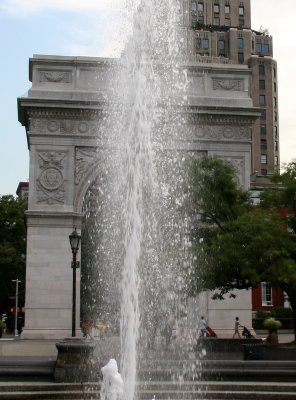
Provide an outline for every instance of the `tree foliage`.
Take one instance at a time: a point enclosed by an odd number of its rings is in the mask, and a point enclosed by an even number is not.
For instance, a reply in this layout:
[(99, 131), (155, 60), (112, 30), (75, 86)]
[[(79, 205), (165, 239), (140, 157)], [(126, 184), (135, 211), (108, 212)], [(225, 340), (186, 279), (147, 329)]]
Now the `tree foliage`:
[[(26, 233), (24, 217), (25, 203), (23, 200), (15, 198), (11, 195), (0, 196), (0, 306), (1, 312), (7, 311), (10, 306), (14, 305), (14, 300), (10, 298), (15, 295), (15, 283), (11, 281), (19, 278), (24, 286), (25, 280), (25, 264), (26, 242)], [(24, 301), (24, 295), (20, 295), (20, 306)]]
[(237, 186), (235, 170), (232, 166), (215, 158), (207, 157), (202, 159), (192, 161), (192, 184), (196, 185), (192, 192), (192, 208), (204, 217), (199, 224), (200, 240), (194, 239), (193, 251), (195, 263), (194, 273), (190, 275), (191, 283), (191, 289), (193, 293), (202, 289), (215, 290), (215, 298), (221, 298), (235, 289), (249, 289), (264, 281), (270, 282), (273, 287), (280, 287), (287, 293), (294, 313), (294, 320), (296, 323), (296, 244), (295, 237), (287, 227), (287, 220), (282, 218), (278, 211), (278, 207), (286, 207), (293, 204), (296, 172), (296, 163), (289, 166), (282, 176), (274, 176), (274, 182), (281, 181), (281, 190), (268, 189), (262, 196), (262, 205), (256, 206), (251, 204), (248, 193)]
[(223, 230), (225, 224), (234, 219), (244, 211), (249, 205), (249, 194), (238, 187), (235, 178), (235, 169), (230, 163), (226, 163), (215, 157), (203, 157), (199, 159), (193, 158), (189, 160), (190, 166), (189, 189), (191, 194), (190, 199), (191, 203), (190, 208), (192, 212), (200, 214), (204, 220), (208, 221), (208, 224), (216, 226)]

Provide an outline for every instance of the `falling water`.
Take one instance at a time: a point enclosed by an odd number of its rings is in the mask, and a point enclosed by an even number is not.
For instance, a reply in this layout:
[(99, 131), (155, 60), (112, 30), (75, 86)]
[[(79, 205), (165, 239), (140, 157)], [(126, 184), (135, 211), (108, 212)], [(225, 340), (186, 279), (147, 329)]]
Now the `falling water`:
[(164, 246), (171, 233), (165, 239), (162, 235), (164, 227), (159, 224), (161, 216), (165, 212), (168, 223), (174, 224), (168, 212), (169, 208), (165, 204), (165, 191), (169, 183), (164, 176), (166, 169), (168, 145), (172, 146), (175, 126), (171, 123), (177, 122), (172, 113), (177, 104), (175, 93), (177, 87), (176, 56), (178, 52), (177, 25), (178, 11), (175, 4), (170, 1), (148, 0), (139, 4), (133, 15), (133, 31), (122, 57), (122, 87), (124, 91), (122, 112), (120, 120), (121, 134), (125, 139), (125, 156), (123, 157), (125, 168), (124, 184), (125, 204), (124, 216), (125, 220), (125, 252), (123, 270), (121, 316), (122, 358), (122, 370), (126, 400), (134, 399), (137, 368), (137, 351), (140, 351), (141, 323), (144, 332), (147, 321), (154, 319), (160, 293), (165, 283), (163, 279), (168, 278), (159, 251), (165, 252)]
[(105, 289), (101, 287), (107, 297), (106, 287), (114, 293), (117, 271), (120, 270), (121, 282), (120, 298), (121, 308), (121, 371), (124, 383), (126, 400), (133, 400), (135, 396), (138, 354), (143, 350), (143, 341), (146, 323), (153, 320), (162, 313), (167, 313), (169, 296), (182, 285), (178, 253), (183, 237), (178, 210), (181, 206), (182, 200), (179, 195), (182, 184), (180, 158), (176, 153), (176, 138), (184, 121), (178, 108), (182, 105), (186, 82), (179, 66), (182, 40), (179, 24), (180, 15), (177, 0), (149, 0), (136, 2), (127, 0), (126, 6), (128, 22), (132, 27), (130, 36), (112, 77), (112, 99), (110, 103), (104, 127), (106, 142), (102, 146), (108, 149), (108, 156), (98, 151), (100, 162), (100, 169), (104, 164), (104, 173), (100, 172), (97, 183), (100, 202), (97, 213), (100, 243), (96, 254), (105, 255), (99, 262), (104, 263), (106, 272), (104, 277)]

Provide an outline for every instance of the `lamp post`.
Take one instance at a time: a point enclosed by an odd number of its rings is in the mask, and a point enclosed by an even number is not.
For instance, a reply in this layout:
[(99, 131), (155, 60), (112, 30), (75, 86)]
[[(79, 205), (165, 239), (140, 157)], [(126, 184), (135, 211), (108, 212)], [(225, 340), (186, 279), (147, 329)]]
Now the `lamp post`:
[(74, 228), (74, 231), (69, 235), (69, 239), (72, 252), (73, 259), (72, 260), (71, 266), (73, 270), (73, 291), (72, 296), (73, 294), (72, 301), (72, 337), (76, 337), (75, 327), (76, 329), (76, 268), (79, 268), (79, 263), (76, 259), (77, 253), (78, 253), (81, 236), (77, 233), (76, 228)]
[(18, 318), (18, 284), (22, 282), (21, 281), (17, 279), (15, 280), (13, 280), (11, 281), (16, 283), (15, 306), (15, 314), (14, 335), (16, 338), (18, 335), (18, 330), (17, 326)]

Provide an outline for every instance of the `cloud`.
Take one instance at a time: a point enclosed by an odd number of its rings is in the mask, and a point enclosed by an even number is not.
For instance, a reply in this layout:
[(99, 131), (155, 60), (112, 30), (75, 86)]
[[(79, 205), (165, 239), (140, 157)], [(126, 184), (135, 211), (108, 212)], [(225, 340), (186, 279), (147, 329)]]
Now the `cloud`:
[(0, 11), (1, 10), (13, 16), (27, 15), (27, 16), (41, 12), (47, 9), (55, 10), (59, 11), (80, 12), (86, 13), (93, 12), (98, 12), (109, 13), (113, 10), (119, 7), (119, 0), (87, 0), (83, 1), (79, 0), (2, 0), (0, 7)]
[(78, 13), (89, 19), (89, 23), (83, 26), (79, 24), (75, 25), (71, 25), (70, 18), (66, 20), (71, 26), (69, 32), (77, 32), (77, 35), (69, 34), (68, 41), (64, 46), (66, 51), (71, 54), (82, 55), (93, 55), (107, 57), (116, 57), (120, 55), (126, 39), (130, 24), (129, 11), (130, 4), (138, 3), (138, 0), (45, 0), (0, 0), (0, 12), (4, 13), (11, 18), (37, 18), (48, 11), (64, 13)]

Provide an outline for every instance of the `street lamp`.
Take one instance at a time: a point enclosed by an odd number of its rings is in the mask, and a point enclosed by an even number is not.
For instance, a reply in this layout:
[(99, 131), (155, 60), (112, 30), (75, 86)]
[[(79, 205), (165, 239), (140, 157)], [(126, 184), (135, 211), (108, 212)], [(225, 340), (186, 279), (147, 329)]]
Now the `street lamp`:
[(76, 268), (79, 268), (79, 263), (76, 259), (77, 253), (78, 253), (81, 237), (77, 232), (75, 227), (74, 230), (69, 236), (69, 239), (73, 257), (72, 261), (71, 266), (73, 270), (73, 291), (72, 296), (73, 294), (72, 301), (72, 337), (76, 336), (75, 330), (76, 326)]
[(22, 282), (21, 281), (17, 279), (16, 280), (12, 280), (12, 282), (16, 282), (16, 286), (15, 303), (15, 314), (14, 335), (16, 338), (18, 335), (18, 330), (17, 326), (18, 318), (18, 284)]

